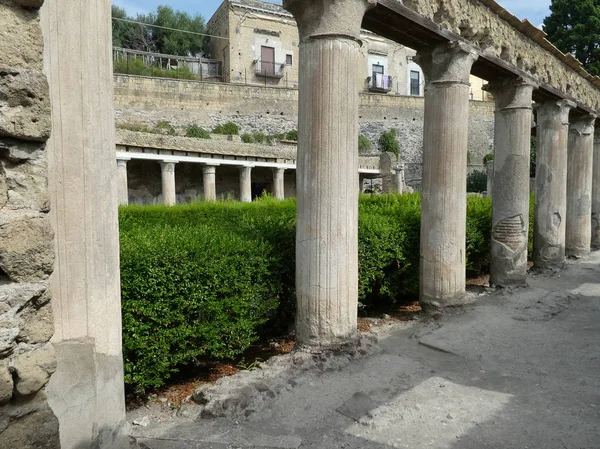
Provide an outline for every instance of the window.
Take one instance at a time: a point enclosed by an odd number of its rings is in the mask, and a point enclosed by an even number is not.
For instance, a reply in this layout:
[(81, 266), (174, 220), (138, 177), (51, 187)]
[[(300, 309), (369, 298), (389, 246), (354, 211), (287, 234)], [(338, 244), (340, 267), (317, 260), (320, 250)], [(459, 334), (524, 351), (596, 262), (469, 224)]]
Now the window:
[(293, 55), (291, 54), (286, 54), (286, 65), (288, 66), (292, 66), (293, 64)]
[(380, 74), (383, 75), (384, 73), (384, 65), (374, 64), (372, 66), (372, 70), (373, 76), (374, 78), (376, 74)]
[(420, 72), (418, 71), (411, 71), (410, 74), (410, 95), (413, 96), (420, 96)]

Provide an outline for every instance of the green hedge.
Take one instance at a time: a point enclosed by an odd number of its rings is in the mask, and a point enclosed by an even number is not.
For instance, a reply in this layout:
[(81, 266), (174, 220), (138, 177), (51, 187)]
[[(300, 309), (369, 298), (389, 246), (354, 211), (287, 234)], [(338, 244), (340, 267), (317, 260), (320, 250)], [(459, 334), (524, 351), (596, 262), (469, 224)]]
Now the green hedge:
[[(121, 256), (125, 373), (126, 384), (139, 388), (158, 387), (182, 366), (201, 358), (230, 358), (240, 354), (263, 335), (285, 329), (293, 319), (295, 302), (294, 289), (295, 267), (295, 200), (278, 201), (271, 198), (264, 198), (249, 204), (234, 202), (198, 203), (173, 207), (157, 206), (129, 206), (120, 209), (121, 241)], [(413, 300), (418, 296), (420, 221), (420, 196), (416, 194), (361, 196), (359, 207), (359, 299), (363, 309), (385, 308), (400, 301)], [(467, 224), (467, 268), (473, 274), (485, 272), (489, 266), (491, 203), (490, 199), (471, 197), (468, 201)]]

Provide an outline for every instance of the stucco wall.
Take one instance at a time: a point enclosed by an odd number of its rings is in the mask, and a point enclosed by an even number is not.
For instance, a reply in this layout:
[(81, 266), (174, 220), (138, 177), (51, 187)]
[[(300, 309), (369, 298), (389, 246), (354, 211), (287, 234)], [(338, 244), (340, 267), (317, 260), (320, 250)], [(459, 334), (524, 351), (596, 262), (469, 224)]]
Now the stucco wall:
[(50, 104), (48, 84), (42, 72), (43, 59), (42, 54), (43, 43), (38, 9), (30, 6), (40, 6), (42, 1), (0, 2), (0, 27), (3, 31), (0, 41), (0, 448), (38, 449), (36, 448), (59, 448), (58, 421), (47, 403), (46, 386), (51, 375), (56, 369), (56, 358), (53, 346), (48, 342), (54, 333), (49, 277), (53, 268), (54, 254), (53, 235), (48, 217), (50, 207), (47, 182), (46, 142), (50, 134)]

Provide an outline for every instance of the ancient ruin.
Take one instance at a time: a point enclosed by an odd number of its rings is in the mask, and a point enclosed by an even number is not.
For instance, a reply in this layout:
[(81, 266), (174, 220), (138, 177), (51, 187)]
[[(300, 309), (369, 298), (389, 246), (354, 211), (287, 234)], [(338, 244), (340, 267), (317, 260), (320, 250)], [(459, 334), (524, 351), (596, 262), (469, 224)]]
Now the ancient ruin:
[[(357, 206), (359, 163), (357, 148), (359, 98), (356, 71), (361, 46), (360, 27), (416, 49), (428, 79), (425, 96), (423, 208), (421, 258), (421, 301), (434, 306), (461, 304), (465, 291), (465, 191), (470, 73), (488, 80), (497, 102), (494, 178), (493, 281), (498, 285), (521, 285), (525, 278), (528, 190), (523, 179), (528, 162), (527, 140), (533, 99), (538, 109), (539, 155), (542, 167), (537, 182), (535, 261), (542, 266), (561, 265), (564, 253), (582, 258), (598, 243), (599, 145), (593, 129), (600, 105), (600, 78), (589, 75), (572, 56), (563, 54), (545, 40), (543, 31), (514, 17), (492, 0), (453, 0), (442, 2), (423, 0), (284, 0), (284, 5), (296, 18), (300, 32), (297, 258), (296, 288), (298, 297), (297, 342), (310, 348), (335, 346), (355, 339), (357, 315)], [(0, 333), (0, 448), (127, 448), (122, 362), (117, 205), (124, 202), (123, 162), (116, 163), (112, 92), (110, 0), (2, 0), (0, 8), (0, 126), (0, 312), (3, 324)], [(174, 202), (172, 175), (175, 160), (162, 162), (165, 198)], [(205, 197), (214, 200), (214, 165), (205, 164)], [(275, 166), (276, 196), (282, 197), (283, 172)]]

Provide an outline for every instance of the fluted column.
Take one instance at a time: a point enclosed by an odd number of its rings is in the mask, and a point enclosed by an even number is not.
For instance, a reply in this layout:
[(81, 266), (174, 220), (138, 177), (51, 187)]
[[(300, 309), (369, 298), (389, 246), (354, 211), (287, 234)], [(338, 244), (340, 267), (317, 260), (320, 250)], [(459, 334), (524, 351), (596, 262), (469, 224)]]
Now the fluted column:
[(600, 129), (597, 129), (594, 135), (594, 162), (593, 177), (592, 200), (592, 242), (591, 244), (593, 249), (600, 249)]
[(217, 165), (205, 165), (202, 167), (203, 173), (203, 181), (204, 197), (206, 201), (216, 201), (216, 169)]
[(493, 178), (494, 162), (493, 160), (489, 160), (486, 164), (487, 182), (487, 197), (492, 198), (493, 196)]
[(419, 52), (418, 60), (425, 73), (425, 95), (422, 200), (420, 282), (420, 296), (422, 302), (449, 305), (460, 303), (465, 294), (466, 262), (466, 190), (470, 86), (469, 81), (471, 67), (477, 57), (474, 51), (460, 43), (435, 47), (429, 52)]
[[(65, 449), (124, 447), (128, 444), (123, 375), (119, 254), (118, 183), (115, 153), (111, 24), (111, 0), (45, 0), (41, 15), (44, 44), (44, 70), (48, 78), (52, 111), (52, 134), (47, 146), (52, 225), (55, 231), (56, 255), (51, 298), (54, 314), (55, 332), (52, 342), (56, 352), (57, 368), (48, 385), (48, 401), (60, 423), (60, 448)], [(39, 42), (21, 42), (31, 51), (37, 51)], [(27, 441), (27, 426), (45, 423), (28, 424), (24, 422), (23, 435)], [(24, 5), (34, 5), (42, 2), (19, 2)], [(25, 403), (30, 399), (23, 397), (16, 400)]]
[(565, 256), (566, 222), (567, 208), (567, 151), (569, 123), (569, 112), (576, 104), (565, 100), (549, 101), (536, 104), (537, 114), (536, 182), (534, 232), (534, 244), (533, 259), (535, 267), (542, 268), (555, 268), (564, 266)]
[(280, 200), (284, 199), (285, 195), (284, 190), (284, 177), (285, 169), (281, 168), (273, 168), (273, 194), (275, 198)]
[(129, 159), (117, 159), (117, 167), (118, 189), (118, 196), (120, 205), (128, 205), (128, 188), (127, 167), (127, 163)]
[(402, 194), (404, 189), (404, 164), (402, 164), (394, 168), (395, 174), (395, 183), (396, 193)]
[(239, 167), (240, 175), (240, 201), (245, 202), (252, 202), (251, 181), (251, 176), (252, 166), (243, 166)]
[(567, 256), (578, 257), (585, 257), (591, 250), (591, 216), (593, 161), (594, 143), (594, 124), (596, 117), (592, 115), (572, 117), (569, 129), (568, 151), (567, 198), (566, 252)]
[(298, 25), (300, 36), (299, 87), (299, 133), (297, 171), (297, 200), (296, 277), (297, 307), (296, 331), (299, 345), (330, 346), (348, 341), (356, 335), (358, 296), (358, 193), (356, 187), (358, 180), (358, 125), (359, 81), (356, 75), (363, 61), (360, 51), (360, 28), (362, 19), (367, 9), (375, 4), (375, 0), (284, 0), (284, 7), (293, 14)]
[(175, 170), (175, 166), (176, 162), (166, 162), (162, 161), (164, 162), (160, 162), (161, 167), (162, 187), (162, 194), (163, 204), (171, 206), (176, 204), (176, 193)]
[(492, 83), (488, 87), (495, 99), (495, 143), (493, 173), (492, 218), (491, 263), (490, 283), (496, 286), (506, 286), (525, 285), (528, 266), (529, 195), (532, 108), (532, 96), (535, 85), (522, 79), (515, 79)]

